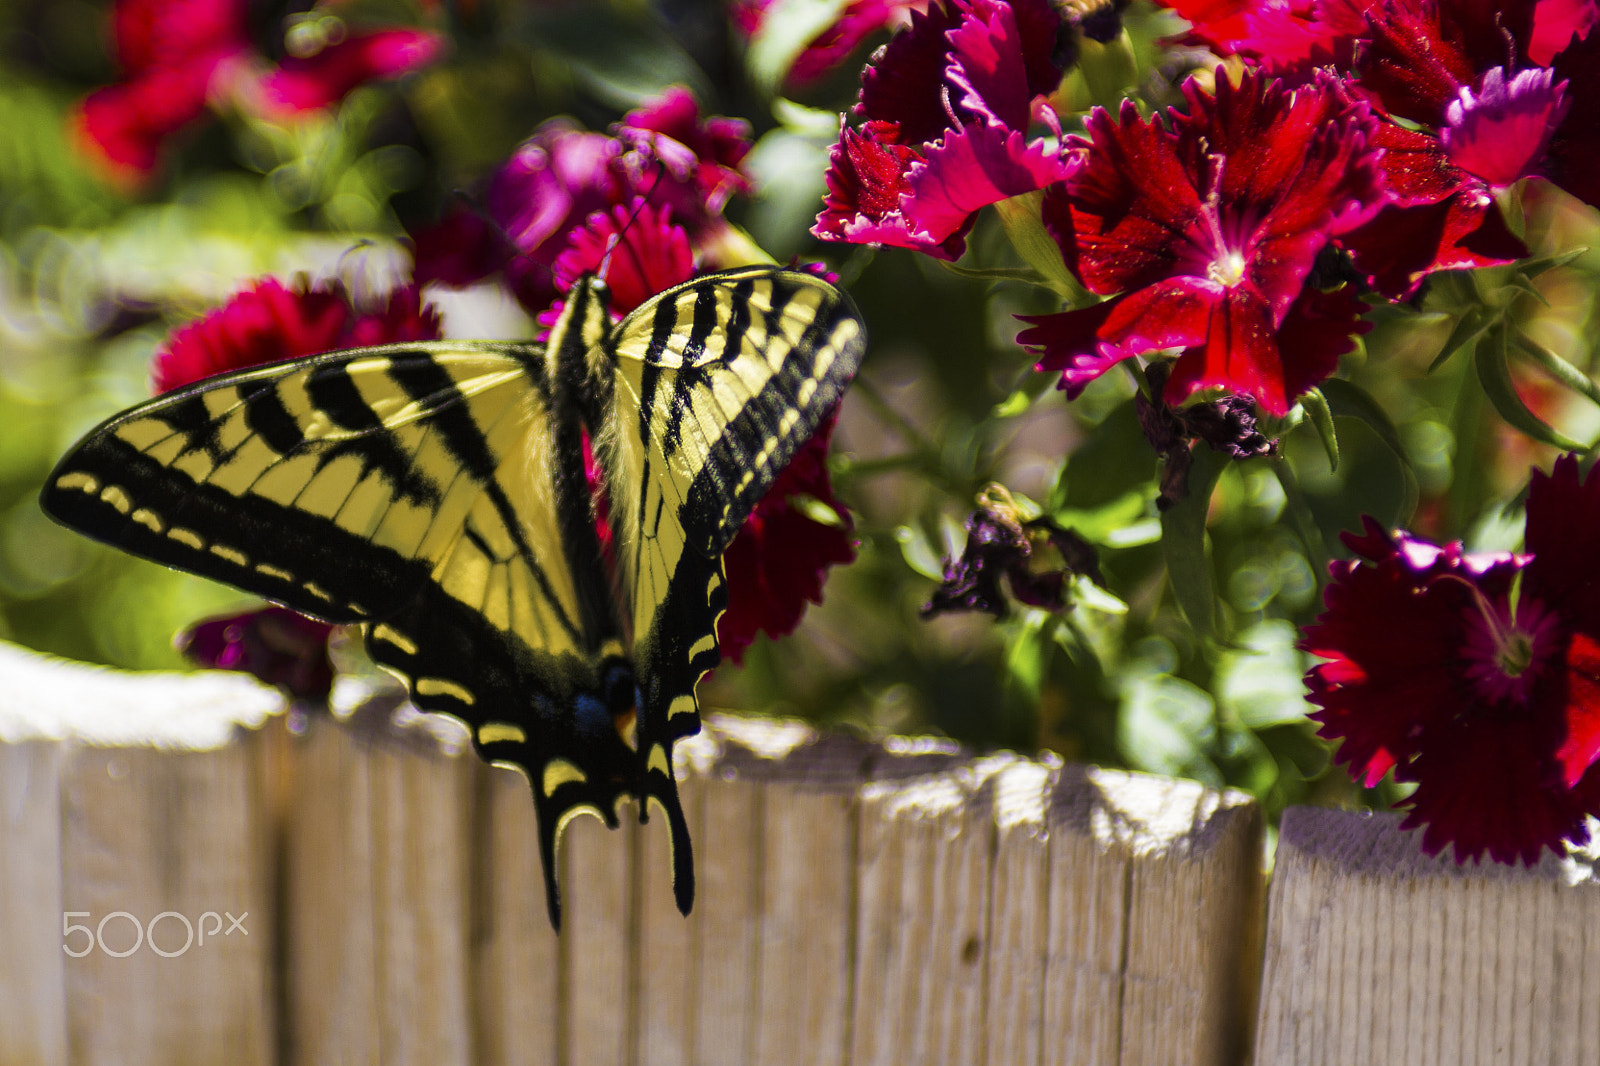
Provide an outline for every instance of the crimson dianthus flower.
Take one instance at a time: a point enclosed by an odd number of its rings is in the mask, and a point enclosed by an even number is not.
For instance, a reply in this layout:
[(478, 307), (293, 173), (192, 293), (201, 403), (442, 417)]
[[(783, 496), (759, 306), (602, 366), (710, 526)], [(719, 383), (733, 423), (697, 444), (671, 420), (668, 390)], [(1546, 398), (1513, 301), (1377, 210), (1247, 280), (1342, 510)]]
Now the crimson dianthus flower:
[(640, 201), (671, 209), (671, 221), (684, 229), (696, 251), (712, 249), (729, 229), (720, 212), (730, 194), (748, 188), (748, 180), (739, 166), (748, 150), (749, 128), (742, 120), (700, 116), (693, 97), (682, 89), (672, 89), (628, 115), (607, 134), (584, 131), (565, 118), (546, 121), (489, 180), (480, 211), (457, 207), (438, 223), (414, 232), (417, 283), (437, 282), (458, 288), (502, 271), (510, 289), (526, 310), (538, 316), (557, 298), (560, 288), (551, 269), (594, 213)]
[[(605, 212), (597, 212), (569, 235), (567, 247), (555, 261), (551, 269), (556, 284), (564, 293), (585, 274), (602, 275), (609, 289), (611, 314), (618, 320), (654, 295), (695, 276), (694, 256), (685, 228), (671, 221), (672, 213), (666, 206), (652, 207), (638, 198), (630, 205), (618, 205)], [(538, 318), (542, 325), (551, 326), (558, 318), (563, 301), (558, 301)]]
[(290, 56), (260, 80), (257, 90), (259, 101), (269, 114), (291, 116), (328, 107), (369, 81), (394, 78), (429, 65), (444, 52), (445, 38), (429, 31), (410, 28), (391, 28), (355, 33), (310, 51)]
[(1274, 72), (1285, 75), (1352, 57), (1354, 35), (1365, 29), (1360, 9), (1364, 0), (1166, 0), (1165, 5), (1190, 22), (1192, 30), (1181, 39), (1186, 43), (1203, 44), (1220, 56), (1240, 55)]
[(1536, 862), (1542, 849), (1587, 841), (1586, 817), (1600, 814), (1600, 701), (1600, 476), (1581, 477), (1575, 457), (1565, 456), (1548, 476), (1535, 471), (1528, 497), (1524, 554), (1464, 552), (1459, 542), (1439, 547), (1401, 532), (1390, 536), (1369, 518), (1364, 535), (1342, 537), (1360, 559), (1334, 563), (1323, 616), (1306, 631), (1301, 648), (1330, 660), (1313, 667), (1306, 678), (1322, 737), (1341, 741), (1336, 758), (1369, 788), (1392, 769), (1397, 780), (1416, 783), (1405, 827), (1424, 826), (1423, 849), (1434, 855), (1450, 843), (1459, 862), (1487, 853), (1498, 862)]
[[(721, 654), (737, 665), (759, 631), (778, 638), (796, 629), (808, 602), (821, 602), (826, 570), (833, 565), (850, 563), (856, 555), (850, 513), (833, 495), (826, 461), (836, 416), (829, 416), (781, 473), (723, 553), (729, 602), (716, 627)], [(834, 522), (820, 522), (798, 504), (798, 497), (807, 497), (834, 513)]]
[(333, 281), (311, 286), (303, 281), (293, 289), (270, 277), (236, 294), (228, 303), (196, 321), (174, 331), (155, 354), (150, 368), (155, 392), (162, 393), (217, 374), (342, 348), (440, 338), (440, 314), (423, 303), (414, 285), (394, 290), (381, 306), (365, 311), (355, 308), (341, 285)]
[(200, 667), (247, 673), (284, 691), (291, 699), (326, 703), (335, 677), (328, 645), (333, 626), (275, 605), (231, 615), (212, 617), (193, 624), (180, 633), (175, 642), (181, 654)]
[(952, 0), (912, 15), (910, 29), (895, 36), (863, 73), (860, 99), (853, 112), (863, 120), (858, 130), (842, 124), (840, 140), (830, 153), (825, 206), (811, 232), (821, 239), (909, 248), (949, 261), (960, 257), (979, 208), (1044, 187), (1071, 174), (1072, 164), (1051, 138), (1027, 139), (1026, 131), (1034, 116), (1054, 126), (1056, 115), (1042, 99), (1059, 85), (1063, 71), (1054, 63), (1058, 38), (1069, 30), (1049, 0)]
[(1358, 318), (1364, 306), (1348, 286), (1328, 293), (1306, 285), (1317, 255), (1335, 237), (1369, 218), (1384, 201), (1371, 114), (1324, 74), (1293, 91), (1263, 75), (1247, 72), (1237, 87), (1223, 79), (1210, 97), (1191, 79), (1184, 87), (1189, 114), (1170, 113), (1170, 128), (1141, 119), (1130, 101), (1117, 121), (1098, 108), (1086, 121), (1091, 140), (1073, 139), (1084, 165), (1071, 179), (1046, 191), (1043, 220), (1062, 248), (1066, 263), (1089, 291), (1112, 298), (1092, 307), (1023, 319), (1034, 324), (1017, 339), (1040, 354), (1039, 370), (1062, 372), (1060, 386), (1073, 396), (1117, 361), (1164, 348), (1184, 348), (1165, 387), (1166, 402), (1178, 403), (1197, 388), (1214, 387), (1251, 395), (1270, 413), (1283, 415), (1295, 397), (1333, 373), (1339, 356), (1366, 327)]

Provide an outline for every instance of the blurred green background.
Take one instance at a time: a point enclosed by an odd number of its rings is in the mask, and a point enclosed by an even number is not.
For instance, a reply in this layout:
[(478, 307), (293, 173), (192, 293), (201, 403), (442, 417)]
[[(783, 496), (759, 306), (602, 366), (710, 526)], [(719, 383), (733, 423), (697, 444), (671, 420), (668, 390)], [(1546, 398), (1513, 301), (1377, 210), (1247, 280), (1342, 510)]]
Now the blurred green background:
[[(375, 285), (406, 270), (402, 223), (434, 216), (453, 192), (485, 176), (545, 118), (565, 114), (596, 130), (672, 82), (691, 86), (707, 111), (750, 121), (755, 195), (728, 210), (774, 258), (824, 259), (842, 273), (868, 323), (872, 348), (836, 432), (835, 488), (856, 517), (859, 560), (830, 574), (825, 597), (793, 638), (758, 642), (739, 671), (724, 667), (702, 690), (706, 705), (844, 724), (870, 733), (939, 731), (979, 747), (1005, 746), (1245, 787), (1275, 811), (1288, 801), (1387, 802), (1394, 794), (1362, 796), (1335, 770), (1305, 717), (1296, 631), (1317, 613), (1327, 563), (1362, 513), (1481, 549), (1513, 547), (1522, 523), (1512, 507), (1530, 466), (1554, 454), (1508, 429), (1488, 404), (1466, 357), (1428, 369), (1464, 309), (1493, 304), (1579, 368), (1591, 369), (1596, 253), (1539, 275), (1536, 295), (1510, 285), (1510, 270), (1436, 279), (1415, 306), (1375, 310), (1376, 328), (1343, 367), (1336, 470), (1309, 423), (1284, 422), (1281, 459), (1231, 463), (1197, 452), (1196, 485), (1215, 475), (1217, 490), (1167, 518), (1188, 531), (1217, 602), (1212, 636), (1198, 636), (1173, 596), (1156, 507), (1158, 461), (1133, 418), (1129, 376), (1110, 373), (1070, 406), (1015, 343), (1015, 314), (1059, 309), (1047, 290), (976, 273), (1022, 266), (992, 212), (985, 212), (959, 271), (910, 252), (820, 245), (806, 232), (820, 204), (827, 153), (873, 40), (830, 79), (792, 100), (782, 95), (785, 42), (737, 37), (721, 2), (344, 4), (339, 12), (444, 21), (455, 43), (444, 62), (399, 83), (362, 87), (332, 113), (288, 128), (225, 115), (182, 139), (155, 183), (134, 191), (104, 182), (70, 142), (69, 112), (88, 91), (117, 77), (105, 32), (110, 5), (79, 0), (12, 0), (0, 6), (0, 637), (64, 656), (138, 669), (182, 668), (171, 638), (187, 622), (247, 602), (239, 593), (114, 553), (55, 526), (39, 512), (35, 495), (56, 458), (92, 424), (149, 395), (148, 358), (165, 335), (261, 274), (332, 273)], [(983, 615), (918, 618), (980, 489), (994, 480), (1097, 545), (1108, 590), (1077, 586), (1079, 603), (1061, 616), (1021, 607), (999, 622)], [(1157, 44), (1182, 26), (1171, 14), (1134, 3), (1126, 18), (1135, 96), (1146, 110), (1176, 101), (1175, 85), (1205, 57)], [(1597, 245), (1594, 212), (1534, 186), (1517, 205), (1536, 255)], [(1582, 441), (1600, 435), (1600, 414), (1517, 366), (1518, 393), (1543, 418)], [(452, 336), (516, 336), (528, 323), (489, 293), (445, 299)], [(1091, 102), (1076, 74), (1057, 97), (1069, 129)], [(255, 4), (257, 22), (284, 17)]]

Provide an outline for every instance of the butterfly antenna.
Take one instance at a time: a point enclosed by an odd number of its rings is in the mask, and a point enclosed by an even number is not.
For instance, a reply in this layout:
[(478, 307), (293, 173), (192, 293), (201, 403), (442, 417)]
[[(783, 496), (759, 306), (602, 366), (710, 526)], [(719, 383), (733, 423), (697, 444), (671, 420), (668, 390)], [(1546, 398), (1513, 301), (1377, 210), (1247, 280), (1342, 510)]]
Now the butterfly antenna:
[[(624, 239), (658, 187), (665, 172), (665, 162), (657, 158), (656, 163), (656, 175), (649, 188), (641, 196), (637, 196), (632, 210), (626, 222), (620, 230), (608, 239), (607, 249), (596, 271), (597, 276), (603, 279), (608, 277), (612, 255), (620, 245), (625, 243)], [(636, 250), (629, 244), (628, 249), (638, 275), (644, 276), (643, 266)]]

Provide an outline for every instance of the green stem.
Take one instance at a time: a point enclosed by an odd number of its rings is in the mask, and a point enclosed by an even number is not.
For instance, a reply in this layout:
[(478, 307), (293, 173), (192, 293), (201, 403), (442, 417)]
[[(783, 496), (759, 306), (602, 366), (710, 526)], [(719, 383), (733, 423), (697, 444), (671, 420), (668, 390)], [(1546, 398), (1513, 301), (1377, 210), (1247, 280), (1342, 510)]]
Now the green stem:
[(875, 409), (880, 418), (884, 421), (907, 443), (920, 452), (930, 455), (937, 455), (938, 451), (917, 427), (891, 405), (870, 380), (864, 377), (857, 377), (853, 384), (853, 391)]
[(1597, 406), (1600, 406), (1600, 385), (1559, 355), (1519, 331), (1514, 337), (1522, 351), (1551, 378), (1563, 386), (1584, 396)]
[(1279, 460), (1270, 464), (1285, 494), (1285, 508), (1295, 532), (1306, 550), (1320, 595), (1328, 579), (1328, 565), (1331, 560), (1331, 554), (1313, 513), (1289, 463)]

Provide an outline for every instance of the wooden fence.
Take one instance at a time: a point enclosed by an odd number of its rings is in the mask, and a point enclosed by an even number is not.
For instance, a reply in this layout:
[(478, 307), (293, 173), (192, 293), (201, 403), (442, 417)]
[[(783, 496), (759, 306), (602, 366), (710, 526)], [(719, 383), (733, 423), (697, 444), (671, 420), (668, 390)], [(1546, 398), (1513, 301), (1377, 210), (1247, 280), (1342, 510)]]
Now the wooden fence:
[(404, 713), (392, 696), (361, 699), (347, 719), (285, 717), (276, 695), (234, 675), (129, 675), (49, 660), (0, 644), (0, 1064), (143, 1063), (1002, 1064), (1576, 1063), (1600, 1061), (1600, 891), (1579, 857), (1531, 869), (1465, 868), (1424, 857), (1392, 817), (1295, 808), (1284, 818), (1269, 892), (1264, 892), (1262, 819), (1249, 797), (1180, 781), (996, 755), (973, 758), (942, 742), (911, 739), (871, 745), (781, 722), (718, 718), (678, 750), (700, 884), (694, 914), (685, 921), (671, 905), (664, 827), (574, 822), (563, 850), (564, 934), (554, 937), (545, 917), (531, 804), (521, 777), (480, 764), (447, 721)]

